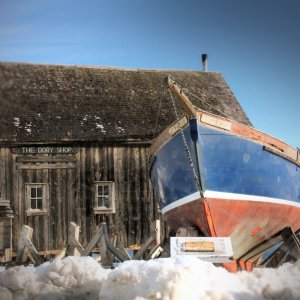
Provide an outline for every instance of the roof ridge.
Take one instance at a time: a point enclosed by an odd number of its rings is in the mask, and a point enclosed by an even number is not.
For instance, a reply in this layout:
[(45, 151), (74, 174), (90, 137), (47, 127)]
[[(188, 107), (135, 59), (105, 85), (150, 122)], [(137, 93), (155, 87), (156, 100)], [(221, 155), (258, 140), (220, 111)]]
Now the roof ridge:
[(205, 73), (209, 73), (218, 74), (221, 72), (217, 71), (208, 71), (210, 72), (200, 70), (176, 69), (161, 69), (133, 68), (129, 67), (109, 66), (88, 65), (56, 64), (39, 63), (21, 62), (12, 62), (0, 61), (0, 65), (27, 65), (39, 67), (61, 67), (70, 68), (91, 69), (105, 70), (120, 71), (125, 71), (140, 72), (138, 71), (147, 72), (178, 72)]

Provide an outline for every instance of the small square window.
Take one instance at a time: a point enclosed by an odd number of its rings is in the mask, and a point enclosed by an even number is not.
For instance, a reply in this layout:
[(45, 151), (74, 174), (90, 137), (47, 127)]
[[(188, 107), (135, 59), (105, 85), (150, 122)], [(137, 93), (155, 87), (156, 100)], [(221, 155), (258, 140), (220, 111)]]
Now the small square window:
[(26, 184), (25, 186), (26, 208), (26, 213), (28, 216), (33, 215), (42, 215), (47, 214), (46, 205), (47, 205), (48, 193), (48, 188), (47, 184)]
[(94, 211), (96, 214), (115, 213), (115, 207), (114, 190), (114, 186), (113, 182), (105, 181), (100, 182), (99, 180), (99, 182), (95, 182)]

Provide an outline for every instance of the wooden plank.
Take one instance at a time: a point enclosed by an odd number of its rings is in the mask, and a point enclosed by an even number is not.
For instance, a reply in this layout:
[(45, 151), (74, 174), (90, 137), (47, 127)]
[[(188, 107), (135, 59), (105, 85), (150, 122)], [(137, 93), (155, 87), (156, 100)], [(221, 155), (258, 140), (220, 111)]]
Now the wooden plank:
[(54, 262), (62, 259), (66, 256), (66, 252), (67, 248), (64, 248), (61, 252), (57, 254), (51, 262)]
[(141, 170), (140, 173), (141, 199), (141, 232), (143, 239), (143, 240), (150, 234), (149, 225), (150, 223), (151, 225), (151, 215), (149, 220), (149, 201), (150, 199), (148, 193), (148, 188), (147, 184), (148, 178), (148, 173), (149, 175), (147, 164), (148, 166), (148, 159), (145, 147), (141, 147), (140, 151), (141, 163), (141, 167), (140, 165)]
[(293, 159), (292, 157), (287, 155), (283, 152), (279, 150), (274, 147), (263, 146), (263, 149), (274, 154), (283, 158), (297, 165), (298, 166), (300, 166), (300, 161), (296, 160), (298, 159)]
[(161, 223), (159, 219), (157, 220), (155, 220), (155, 231), (156, 235), (155, 242), (156, 240), (156, 245), (159, 245), (161, 242), (161, 229), (160, 225)]
[(91, 240), (85, 248), (82, 254), (84, 256), (90, 255), (89, 254), (98, 242), (103, 234), (102, 228), (98, 227), (96, 228), (96, 232)]
[(125, 180), (124, 171), (125, 167), (124, 152), (124, 147), (119, 147), (115, 149), (114, 166), (115, 177), (116, 185), (115, 184), (116, 192), (116, 227), (117, 227), (121, 242), (126, 245), (127, 243), (127, 237), (125, 229), (125, 193)]
[[(31, 240), (32, 238), (33, 233), (33, 229), (26, 225), (24, 225), (22, 229), (21, 235), (19, 240), (16, 261), (18, 264), (26, 261), (28, 254), (30, 254), (29, 257), (34, 260), (32, 261), (37, 265), (39, 265), (42, 261), (37, 252)], [(29, 253), (26, 252), (27, 249)]]
[(73, 255), (76, 256), (82, 255), (84, 251), (84, 249), (80, 242), (76, 238), (72, 237), (71, 243), (73, 244), (76, 250)]
[(102, 147), (102, 161), (101, 161), (103, 173), (102, 178), (103, 181), (107, 181), (108, 179), (108, 166), (109, 160), (107, 156), (107, 147)]
[(6, 262), (12, 261), (12, 248), (6, 248), (4, 253), (5, 261)]
[(104, 223), (101, 224), (101, 225), (103, 233), (100, 240), (101, 240), (103, 235), (105, 243), (106, 244), (106, 248), (117, 258), (122, 262), (128, 260), (128, 257), (123, 255), (121, 251), (120, 251), (112, 245), (110, 240), (109, 239), (107, 229), (107, 225)]
[(57, 204), (57, 200), (56, 187), (57, 179), (56, 170), (48, 170), (49, 174), (49, 182), (48, 180), (49, 186), (49, 202), (50, 208), (49, 229), (49, 248), (52, 249), (58, 249), (57, 241), (56, 226), (58, 225), (57, 214), (57, 208), (58, 210)]
[(101, 258), (101, 264), (103, 265), (107, 265), (112, 266), (112, 263), (109, 259), (108, 253), (107, 252), (107, 248), (104, 235), (103, 228), (104, 227), (100, 226), (100, 233), (99, 246), (99, 250)]
[(72, 222), (70, 222), (69, 229), (69, 233), (68, 240), (69, 238), (67, 253), (69, 254), (67, 255), (78, 256), (80, 255), (80, 252), (75, 248), (79, 245), (79, 241), (77, 245), (76, 241), (78, 241), (79, 237), (80, 228), (76, 223)]
[(86, 195), (86, 188), (85, 184), (86, 170), (86, 164), (85, 166), (86, 157), (85, 148), (81, 148), (80, 151), (80, 156), (78, 157), (79, 161), (79, 167), (80, 169), (79, 174), (80, 172), (79, 179), (79, 183), (78, 183), (80, 188), (79, 192), (79, 206), (81, 211), (80, 220), (81, 229), (83, 233), (83, 244), (87, 244), (88, 239), (87, 238), (88, 234), (87, 229), (87, 220)]
[[(66, 217), (64, 207), (65, 204), (63, 202), (65, 201), (64, 196), (64, 188), (65, 190), (64, 181), (64, 176), (61, 171), (63, 170), (55, 170), (56, 175), (56, 179), (55, 186), (52, 186), (53, 189), (55, 189), (55, 198), (52, 199), (53, 203), (55, 206), (55, 217), (54, 215), (55, 222), (54, 227), (55, 225), (55, 233), (56, 231), (55, 237), (58, 248), (65, 244), (64, 241), (66, 242), (68, 237), (69, 223), (67, 218)], [(65, 235), (65, 240), (64, 238)]]
[(129, 244), (133, 244), (134, 242), (132, 238), (132, 236), (134, 232), (132, 226), (132, 210), (133, 206), (131, 203), (131, 173), (130, 166), (132, 165), (131, 160), (131, 148), (127, 147), (126, 149), (125, 147), (125, 158), (124, 158), (126, 162), (124, 171), (126, 175), (126, 198), (125, 202), (126, 206), (126, 213), (127, 211), (126, 217), (127, 233), (126, 231), (127, 237), (127, 243)]
[(26, 244), (26, 239), (27, 237), (31, 239), (33, 233), (33, 229), (26, 225), (23, 225), (19, 240), (18, 244), (18, 248), (16, 256), (16, 263), (18, 264), (23, 262), (26, 261), (26, 255), (24, 255), (24, 251)]
[[(42, 218), (43, 222), (43, 237), (44, 245), (43, 249), (45, 252), (49, 250), (49, 233), (50, 227), (49, 229), (50, 224), (49, 220), (50, 218), (49, 213), (47, 215)], [(46, 206), (46, 210), (49, 212), (50, 212), (50, 207), (49, 188), (49, 183), (48, 186), (45, 200)], [(47, 169), (43, 169), (45, 170), (42, 170), (42, 178), (43, 182), (48, 183), (49, 179), (49, 172)]]
[(149, 254), (146, 258), (146, 260), (153, 259), (157, 258), (164, 250), (160, 245), (156, 245), (152, 248), (154, 249), (151, 249)]
[(131, 260), (131, 258), (125, 248), (120, 239), (121, 238), (118, 238), (116, 247), (119, 249), (122, 254), (123, 254), (124, 258), (127, 258), (127, 260)]
[(10, 194), (11, 200), (10, 198), (11, 202), (14, 212), (13, 233), (13, 249), (16, 249), (18, 245), (18, 239), (20, 236), (21, 226), (21, 212), (22, 204), (24, 201), (24, 197), (22, 194), (22, 189), (21, 191), (22, 183), (22, 172), (16, 169), (16, 160), (15, 162), (16, 157), (15, 155), (11, 155), (11, 163), (12, 165), (11, 172), (10, 176), (7, 177), (7, 182), (12, 181), (12, 189), (9, 194)]
[[(77, 166), (75, 170), (74, 171), (74, 184), (73, 188), (74, 200), (74, 210), (75, 222), (80, 226), (83, 231), (84, 229), (81, 222), (82, 207), (81, 209), (80, 204), (80, 188), (81, 190), (80, 181), (80, 152), (78, 152), (78, 154), (76, 156)], [(81, 240), (82, 242), (82, 237)]]
[(8, 194), (6, 181), (9, 179), (7, 178), (6, 177), (7, 163), (6, 154), (7, 150), (2, 148), (0, 148), (0, 198), (5, 199), (9, 199)]
[(90, 148), (85, 148), (85, 160), (83, 163), (85, 164), (84, 181), (82, 182), (85, 192), (85, 200), (84, 204), (86, 208), (86, 239), (89, 240), (92, 238), (93, 234), (93, 227), (97, 224), (93, 224), (94, 220), (93, 215), (92, 217), (93, 209), (92, 211), (93, 205), (93, 193), (91, 185), (92, 184), (91, 171), (92, 166), (91, 159), (91, 148), (89, 147)]
[(155, 239), (155, 235), (151, 235), (153, 236), (150, 236), (138, 251), (135, 255), (134, 254), (133, 260), (138, 260), (142, 258), (142, 257), (148, 249)]
[(17, 165), (17, 169), (21, 170), (22, 169), (59, 169), (63, 169), (76, 168), (76, 163), (71, 163), (71, 162), (69, 163), (55, 163), (51, 164), (45, 163), (39, 163), (35, 164), (27, 163), (18, 163)]
[[(73, 170), (61, 170), (63, 180), (62, 181), (63, 186), (62, 190), (63, 198), (63, 204), (62, 202), (63, 208), (62, 215), (64, 216), (63, 225), (64, 223), (65, 232), (63, 233), (63, 237), (62, 244), (63, 242), (64, 244), (67, 239), (66, 232), (67, 234), (67, 227), (70, 222), (74, 222), (73, 215), (73, 199), (71, 191), (72, 187), (71, 186), (71, 180), (72, 174), (70, 174), (70, 171), (75, 171)], [(79, 243), (79, 234), (77, 240)], [(81, 227), (77, 224), (79, 228)]]
[(76, 214), (78, 207), (75, 206), (76, 202), (75, 198), (76, 194), (75, 192), (76, 188), (76, 170), (74, 169), (68, 169), (67, 172), (67, 205), (68, 205), (67, 209), (69, 209), (70, 213), (70, 221), (74, 221), (75, 223), (76, 219), (77, 221)]
[(42, 262), (42, 260), (38, 254), (37, 251), (30, 238), (27, 235), (26, 240), (26, 246), (30, 254), (30, 255), (32, 258), (35, 265), (40, 265)]
[(212, 115), (204, 113), (202, 113), (200, 117), (201, 122), (202, 122), (209, 125), (226, 130), (226, 131), (230, 131), (231, 129), (231, 122), (227, 120), (222, 118), (216, 117)]
[(135, 243), (142, 243), (142, 232), (141, 211), (141, 185), (140, 187), (141, 179), (141, 167), (140, 148), (136, 146), (133, 150), (134, 160), (134, 196), (135, 202), (134, 200), (135, 210)]
[(61, 157), (57, 156), (20, 156), (16, 158), (16, 161), (20, 163), (37, 163), (46, 162), (50, 163), (71, 162), (76, 162), (76, 158), (72, 156), (65, 156)]

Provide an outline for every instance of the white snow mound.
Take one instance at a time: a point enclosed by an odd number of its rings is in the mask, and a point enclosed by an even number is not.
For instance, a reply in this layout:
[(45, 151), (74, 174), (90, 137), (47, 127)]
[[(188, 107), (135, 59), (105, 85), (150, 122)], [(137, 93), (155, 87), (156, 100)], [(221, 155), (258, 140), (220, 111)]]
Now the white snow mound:
[(255, 269), (251, 273), (244, 271), (233, 274), (228, 272), (223, 267), (217, 267), (210, 263), (202, 261), (194, 257), (177, 257), (160, 259), (148, 261), (129, 261), (121, 264), (113, 270), (107, 270), (90, 257), (69, 257), (50, 263), (46, 263), (38, 267), (14, 267), (5, 271), (0, 270), (0, 300), (22, 300), (27, 299), (42, 300), (66, 299), (107, 300), (118, 299), (125, 300), (130, 299), (143, 300), (147, 299), (178, 300), (229, 300), (236, 299), (240, 300), (285, 299), (292, 300), (300, 299), (300, 260), (293, 264), (287, 263), (277, 269)]

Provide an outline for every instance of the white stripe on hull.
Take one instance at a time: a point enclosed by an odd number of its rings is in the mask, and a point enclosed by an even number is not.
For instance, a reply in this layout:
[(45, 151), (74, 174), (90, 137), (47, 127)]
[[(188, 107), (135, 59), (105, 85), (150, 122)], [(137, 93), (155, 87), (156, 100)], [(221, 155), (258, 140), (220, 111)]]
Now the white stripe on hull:
[(297, 207), (300, 207), (300, 203), (298, 202), (282, 199), (270, 197), (257, 196), (253, 195), (239, 194), (222, 192), (210, 191), (209, 190), (204, 192), (204, 197), (207, 198), (213, 198), (231, 200), (251, 201), (264, 202), (279, 204), (285, 205), (289, 205)]
[[(211, 198), (216, 199), (220, 199), (236, 201), (236, 200), (243, 201), (249, 201), (264, 202), (284, 205), (288, 205), (300, 208), (300, 203), (298, 202), (287, 200), (269, 197), (257, 196), (253, 195), (239, 194), (222, 192), (212, 191), (208, 190), (204, 192), (204, 198), (209, 199)], [(191, 194), (183, 198), (179, 199), (168, 205), (161, 210), (162, 214), (163, 214), (175, 208), (183, 205), (198, 199), (200, 198), (200, 194), (201, 193), (198, 192)]]
[(161, 210), (162, 214), (166, 213), (168, 211), (185, 204), (191, 202), (200, 198), (200, 193), (198, 192), (196, 192), (187, 196), (177, 200), (166, 206)]

